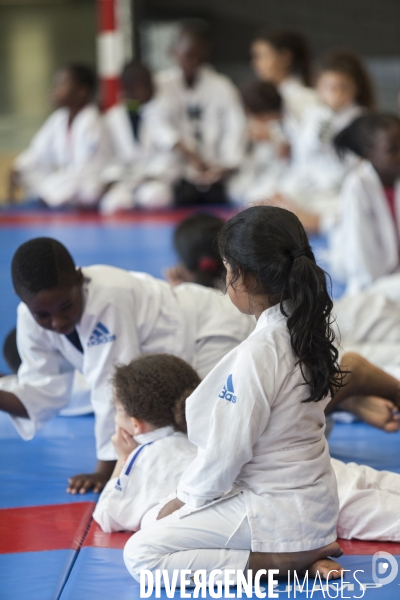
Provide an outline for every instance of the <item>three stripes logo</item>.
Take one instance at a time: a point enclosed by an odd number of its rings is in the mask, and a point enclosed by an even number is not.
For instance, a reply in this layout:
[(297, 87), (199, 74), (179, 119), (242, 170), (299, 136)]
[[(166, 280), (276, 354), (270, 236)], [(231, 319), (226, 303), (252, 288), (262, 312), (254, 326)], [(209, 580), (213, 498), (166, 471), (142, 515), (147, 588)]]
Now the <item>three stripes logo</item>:
[(108, 329), (100, 322), (98, 322), (89, 339), (88, 343), (88, 347), (94, 346), (115, 341), (117, 335), (111, 335)]
[(224, 385), (223, 389), (219, 395), (219, 398), (225, 399), (230, 402), (232, 403), (236, 403), (237, 399), (237, 398), (234, 394), (233, 380), (232, 375), (232, 374), (228, 376), (226, 384)]

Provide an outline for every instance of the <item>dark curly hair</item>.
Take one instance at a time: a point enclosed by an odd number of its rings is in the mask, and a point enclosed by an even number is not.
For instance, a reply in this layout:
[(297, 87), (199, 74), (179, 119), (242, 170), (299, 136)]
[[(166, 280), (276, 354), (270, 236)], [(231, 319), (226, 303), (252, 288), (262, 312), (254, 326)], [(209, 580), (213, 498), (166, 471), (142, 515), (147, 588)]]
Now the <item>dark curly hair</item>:
[(187, 432), (185, 416), (185, 400), (191, 394), (201, 381), (199, 376), (190, 365), (178, 357), (166, 354), (153, 354), (143, 356), (134, 360), (130, 364), (117, 366), (112, 379), (115, 397), (128, 415), (149, 423), (159, 428), (171, 425), (178, 431)]
[[(256, 285), (251, 294), (266, 294), (272, 302), (280, 303), (280, 311), (286, 317), (292, 347), (305, 382), (311, 386), (311, 395), (304, 402), (318, 401), (329, 395), (333, 395), (342, 384), (343, 376), (338, 364), (338, 351), (333, 343), (335, 338), (331, 325), (332, 321), (331, 314), (333, 303), (327, 289), (326, 273), (317, 265), (306, 234), (298, 218), (291, 212), (281, 208), (272, 206), (256, 206), (245, 210), (228, 221), (220, 233), (219, 242), (221, 255), (228, 264), (232, 272), (231, 286), (241, 277), (252, 275), (255, 279)], [(290, 310), (288, 315), (282, 305), (285, 300), (290, 300)]]

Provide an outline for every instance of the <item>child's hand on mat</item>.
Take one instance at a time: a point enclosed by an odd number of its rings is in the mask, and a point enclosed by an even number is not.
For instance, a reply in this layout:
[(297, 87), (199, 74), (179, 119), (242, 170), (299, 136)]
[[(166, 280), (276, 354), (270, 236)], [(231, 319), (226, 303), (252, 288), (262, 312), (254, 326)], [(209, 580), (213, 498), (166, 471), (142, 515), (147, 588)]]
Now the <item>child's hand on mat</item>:
[(96, 493), (101, 492), (108, 480), (110, 476), (100, 473), (94, 473), (90, 474), (80, 474), (69, 478), (67, 492), (71, 494), (84, 494), (91, 490)]
[(167, 516), (180, 509), (185, 503), (180, 500), (176, 498), (167, 503), (160, 511), (157, 516), (157, 520), (159, 520)]
[(118, 458), (122, 460), (126, 460), (129, 455), (138, 445), (133, 438), (131, 434), (124, 429), (117, 425), (116, 424), (116, 429), (114, 434), (111, 439), (117, 454)]

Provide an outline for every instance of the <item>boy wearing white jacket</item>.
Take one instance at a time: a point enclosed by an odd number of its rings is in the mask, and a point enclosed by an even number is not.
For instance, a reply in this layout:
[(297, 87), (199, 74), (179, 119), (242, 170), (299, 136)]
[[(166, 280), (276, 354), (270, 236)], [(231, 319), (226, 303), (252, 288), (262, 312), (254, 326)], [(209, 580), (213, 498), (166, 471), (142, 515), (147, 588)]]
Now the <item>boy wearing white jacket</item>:
[(194, 284), (184, 284), (174, 289), (167, 283), (146, 275), (101, 265), (77, 269), (67, 249), (52, 238), (36, 238), (22, 245), (13, 257), (12, 270), (14, 287), (22, 301), (18, 308), (17, 343), (22, 362), (16, 379), (0, 382), (0, 409), (10, 413), (20, 434), (26, 439), (31, 439), (39, 428), (68, 404), (75, 370), (82, 372), (91, 389), (91, 400), (95, 416), (95, 431), (98, 466), (95, 474), (76, 476), (70, 480), (69, 491), (82, 493), (92, 488), (100, 492), (114, 468), (115, 452), (111, 444), (114, 411), (109, 380), (115, 364), (128, 362), (144, 353), (165, 352), (184, 358), (197, 369), (202, 376), (206, 375), (225, 354), (248, 336), (254, 327), (254, 320), (241, 314), (231, 306), (228, 299), (217, 292)]

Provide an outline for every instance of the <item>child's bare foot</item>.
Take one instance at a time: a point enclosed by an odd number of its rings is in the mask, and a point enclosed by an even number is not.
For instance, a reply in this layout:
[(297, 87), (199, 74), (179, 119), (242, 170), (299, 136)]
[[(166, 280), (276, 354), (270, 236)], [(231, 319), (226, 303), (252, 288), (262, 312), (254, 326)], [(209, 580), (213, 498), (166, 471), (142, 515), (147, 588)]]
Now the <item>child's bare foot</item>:
[(367, 423), (373, 426), (383, 430), (389, 433), (398, 431), (400, 427), (400, 417), (397, 413), (398, 409), (392, 401), (375, 396), (353, 396), (341, 402), (339, 406), (341, 410), (349, 411)]
[(318, 571), (321, 577), (322, 578), (327, 580), (334, 579), (339, 579), (341, 576), (341, 572), (344, 570), (339, 563), (331, 559), (328, 558), (319, 560), (314, 563), (308, 568), (308, 574), (314, 579)]
[[(313, 565), (331, 557), (337, 558), (341, 556), (343, 552), (337, 542), (333, 542), (325, 547), (308, 551), (281, 553), (269, 553), (251, 552), (249, 559), (249, 567), (254, 573), (262, 569), (277, 569), (286, 576), (286, 572), (295, 570), (298, 572), (305, 571)], [(338, 565), (333, 560), (331, 564)], [(334, 565), (333, 569), (337, 568)]]

